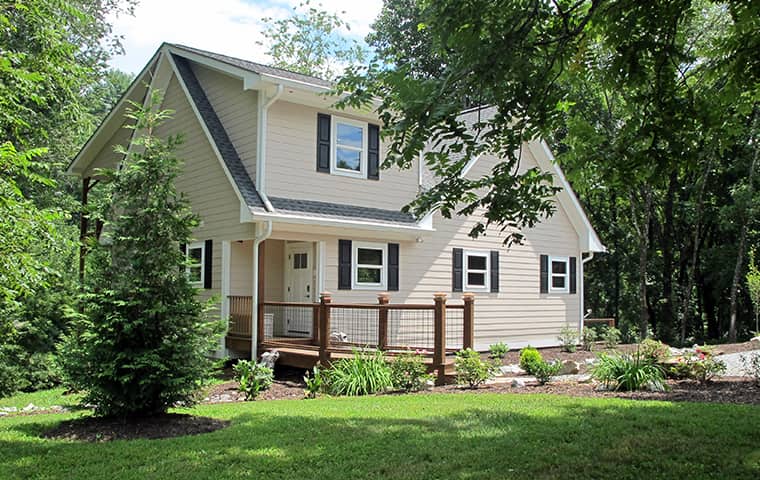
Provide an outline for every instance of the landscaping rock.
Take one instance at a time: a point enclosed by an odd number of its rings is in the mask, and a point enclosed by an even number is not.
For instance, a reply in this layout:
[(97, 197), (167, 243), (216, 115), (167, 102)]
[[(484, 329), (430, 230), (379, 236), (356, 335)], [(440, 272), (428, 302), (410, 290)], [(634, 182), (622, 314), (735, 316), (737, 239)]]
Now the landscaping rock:
[(10, 413), (14, 413), (18, 411), (18, 408), (14, 406), (15, 407), (4, 407), (0, 408), (0, 411)]
[(753, 342), (760, 343), (760, 336), (756, 336), (752, 338), (751, 337), (750, 342)]
[(506, 365), (499, 367), (499, 369), (502, 375), (524, 374), (525, 372), (522, 368), (518, 367), (520, 366), (515, 364), (509, 364), (511, 365)]
[(524, 380), (520, 379), (513, 379), (511, 383), (511, 387), (514, 388), (524, 388), (526, 385)]
[(574, 375), (579, 373), (580, 369), (580, 363), (570, 360), (566, 360), (562, 362), (562, 366), (558, 374), (561, 375)]
[(586, 358), (585, 361), (586, 366), (590, 366), (589, 367), (594, 365), (598, 362), (597, 358)]
[(233, 399), (231, 395), (227, 394), (222, 394), (218, 397), (218, 401), (221, 402), (229, 402), (233, 401)]
[(0, 416), (8, 416), (9, 414), (9, 413), (4, 411), (0, 411)]
[(577, 378), (578, 383), (591, 383), (592, 381), (592, 376), (590, 375), (582, 375)]
[(27, 406), (22, 409), (22, 412), (31, 412), (35, 410), (37, 410), (37, 408), (33, 403), (29, 403)]

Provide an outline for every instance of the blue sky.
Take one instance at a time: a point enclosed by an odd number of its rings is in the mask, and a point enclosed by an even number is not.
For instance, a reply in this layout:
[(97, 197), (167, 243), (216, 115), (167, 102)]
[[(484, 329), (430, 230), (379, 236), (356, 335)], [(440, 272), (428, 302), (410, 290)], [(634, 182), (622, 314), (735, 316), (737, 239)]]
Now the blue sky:
[[(163, 41), (183, 44), (268, 64), (269, 59), (261, 46), (256, 45), (256, 41), (261, 39), (262, 17), (284, 18), (288, 16), (302, 0), (140, 0), (140, 4), (136, 7), (134, 16), (120, 16), (112, 19), (114, 26), (114, 33), (123, 37), (122, 43), (126, 51), (125, 55), (115, 57), (109, 62), (112, 66), (131, 73), (138, 73)], [(320, 2), (312, 1), (312, 5), (321, 5), (324, 10), (339, 13), (351, 26), (351, 35), (362, 38), (368, 33), (370, 25), (382, 8), (382, 0), (324, 0)]]

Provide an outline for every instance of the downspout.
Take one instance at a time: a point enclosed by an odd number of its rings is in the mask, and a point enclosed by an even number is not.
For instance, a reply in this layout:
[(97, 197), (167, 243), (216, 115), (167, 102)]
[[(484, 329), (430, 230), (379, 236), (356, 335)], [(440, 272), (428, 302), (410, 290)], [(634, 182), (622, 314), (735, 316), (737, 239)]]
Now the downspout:
[(580, 326), (579, 331), (581, 335), (583, 335), (583, 331), (585, 315), (584, 309), (585, 303), (584, 278), (585, 266), (586, 263), (594, 258), (594, 252), (590, 250), (589, 256), (584, 258), (581, 251), (580, 276), (579, 286), (580, 294), (580, 315), (579, 324)]
[[(283, 88), (282, 84), (277, 84), (275, 93), (267, 99), (265, 103), (259, 103), (258, 118), (257, 158), (256, 179), (256, 187), (267, 211), (271, 213), (274, 209), (266, 193), (265, 179), (266, 179), (265, 171), (266, 161), (266, 140), (267, 134), (268, 112), (269, 107), (282, 96)], [(264, 90), (259, 90), (262, 97)]]
[(272, 221), (268, 220), (263, 223), (264, 227), (264, 231), (258, 235), (258, 226), (261, 224), (255, 224), (257, 233), (254, 238), (253, 247), (253, 285), (252, 298), (251, 349), (251, 360), (255, 362), (258, 357), (257, 346), (258, 342), (259, 300), (259, 250), (260, 244), (268, 238), (272, 232)]

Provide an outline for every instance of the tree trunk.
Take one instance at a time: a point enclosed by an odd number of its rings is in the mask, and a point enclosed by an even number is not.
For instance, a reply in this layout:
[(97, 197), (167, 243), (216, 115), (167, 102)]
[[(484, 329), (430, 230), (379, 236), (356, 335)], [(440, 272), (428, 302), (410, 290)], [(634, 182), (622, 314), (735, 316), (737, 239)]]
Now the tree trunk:
[(671, 338), (674, 317), (673, 304), (672, 274), (673, 268), (673, 245), (674, 229), (673, 225), (674, 219), (673, 210), (675, 193), (678, 187), (678, 173), (674, 170), (670, 175), (668, 189), (666, 196), (663, 212), (662, 257), (662, 280), (663, 284), (662, 297), (663, 302), (661, 313), (661, 317), (658, 321), (658, 328), (656, 328), (659, 338), (666, 342), (670, 342)]
[(646, 337), (650, 318), (647, 297), (647, 272), (648, 260), (649, 238), (652, 203), (652, 192), (646, 187), (642, 188), (640, 209), (641, 217), (636, 211), (636, 199), (632, 194), (631, 199), (631, 207), (634, 227), (639, 238), (639, 263), (638, 267), (639, 287), (639, 334), (642, 339)]

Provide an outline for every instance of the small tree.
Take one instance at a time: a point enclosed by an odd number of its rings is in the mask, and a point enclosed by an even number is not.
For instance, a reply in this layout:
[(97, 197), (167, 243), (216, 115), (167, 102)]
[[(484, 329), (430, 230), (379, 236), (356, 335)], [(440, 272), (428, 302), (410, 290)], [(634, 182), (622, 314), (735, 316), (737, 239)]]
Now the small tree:
[(186, 199), (176, 191), (174, 181), (180, 171), (181, 164), (174, 151), (181, 140), (178, 135), (163, 140), (155, 135), (155, 128), (169, 117), (169, 112), (156, 109), (161, 95), (155, 94), (147, 108), (134, 104), (127, 116), (134, 120), (137, 137), (131, 151), (126, 155), (120, 170), (100, 173), (111, 182), (102, 214), (108, 238), (92, 246), (92, 262), (84, 298), (84, 311), (73, 334), (67, 338), (63, 346), (65, 375), (71, 384), (85, 392), (84, 401), (95, 405), (96, 414), (107, 416), (137, 416), (159, 414), (178, 402), (192, 403), (196, 391), (212, 370), (210, 354), (215, 348), (219, 324), (205, 321), (203, 304), (196, 300), (196, 291), (189, 283), (184, 272), (185, 258), (178, 246), (190, 239), (192, 228), (199, 224)]
[(749, 267), (746, 275), (746, 279), (750, 298), (753, 306), (755, 318), (755, 335), (760, 335), (759, 316), (760, 318), (760, 271), (755, 262), (755, 251), (754, 249), (750, 251), (749, 260)]

